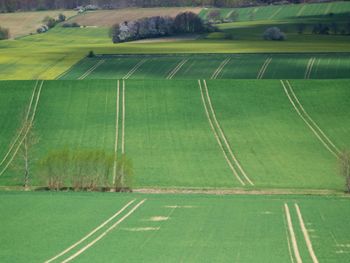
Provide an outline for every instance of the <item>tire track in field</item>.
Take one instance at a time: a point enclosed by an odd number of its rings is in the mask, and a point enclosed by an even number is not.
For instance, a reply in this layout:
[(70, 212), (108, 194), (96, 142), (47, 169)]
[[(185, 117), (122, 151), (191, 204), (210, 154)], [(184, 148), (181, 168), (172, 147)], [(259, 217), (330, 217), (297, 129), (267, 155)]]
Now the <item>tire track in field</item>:
[[(120, 82), (118, 79), (117, 86), (116, 111), (116, 121), (115, 140), (114, 155), (113, 176), (113, 185), (115, 185), (117, 177), (117, 167), (118, 153), (119, 143), (118, 145), (119, 138), (119, 134), (120, 124), (121, 126), (121, 147), (120, 145), (121, 151), (121, 156), (125, 155), (125, 130), (126, 108), (126, 96), (125, 98), (126, 87), (125, 80), (122, 81), (122, 87), (120, 87)], [(121, 108), (121, 115), (120, 112), (120, 106)]]
[[(28, 118), (30, 118), (28, 125), (27, 124), (24, 128), (24, 133), (16, 148), (11, 157), (3, 169), (1, 170), (0, 175), (1, 176), (3, 175), (10, 165), (16, 156), (26, 137), (33, 125), (34, 119), (36, 114), (37, 108), (39, 101), (41, 93), (42, 88), (44, 83), (42, 80), (38, 90), (38, 91), (36, 94), (35, 100), (35, 104), (31, 116), (30, 115), (29, 117), (30, 113), (27, 113)], [(26, 119), (26, 123), (28, 120), (29, 119)]]
[(226, 65), (230, 62), (231, 58), (228, 58), (224, 60), (215, 71), (211, 77), (211, 79), (217, 79), (218, 76), (222, 71)]
[(166, 78), (167, 79), (172, 79), (183, 66), (187, 63), (189, 59), (183, 59), (169, 74)]
[(129, 79), (143, 64), (149, 60), (147, 59), (143, 59), (137, 63), (122, 79), (124, 80), (125, 79)]
[(266, 59), (259, 72), (258, 71), (257, 79), (262, 79), (268, 67), (272, 60), (272, 57), (271, 59), (270, 57)]
[(69, 262), (83, 253), (92, 246), (99, 241), (126, 219), (138, 209), (146, 200), (147, 199), (144, 199), (137, 204), (126, 214), (120, 219), (96, 238), (94, 240), (90, 242), (78, 251), (72, 255), (68, 258), (63, 261), (62, 262), (62, 263), (66, 263)]
[(270, 20), (275, 17), (279, 12), (280, 14), (280, 12), (282, 9), (282, 7), (278, 8), (269, 18)]
[(205, 111), (207, 118), (214, 136), (217, 141), (226, 161), (230, 168), (232, 172), (238, 181), (244, 186), (246, 185), (245, 183), (238, 174), (236, 170), (229, 159), (227, 154), (221, 141), (218, 134), (217, 133), (213, 123), (211, 119), (205, 99), (201, 82), (202, 81), (198, 80), (199, 87), (201, 95), (202, 101)]
[(305, 226), (303, 218), (299, 207), (298, 204), (294, 204), (298, 217), (301, 229), (303, 233), (306, 244), (311, 258), (312, 258), (313, 263), (318, 263), (318, 260), (313, 249), (313, 247), (307, 230)]
[(75, 248), (86, 240), (97, 232), (104, 227), (110, 222), (118, 216), (124, 211), (133, 203), (137, 200), (135, 199), (129, 202), (119, 210), (112, 216), (106, 220), (101, 224), (94, 229), (78, 241), (69, 247), (53, 257), (46, 261), (45, 262), (45, 263), (49, 263), (63, 256)]
[(207, 116), (214, 132), (216, 135), (215, 137), (220, 140), (220, 144), (225, 156), (230, 164), (230, 169), (231, 167), (234, 169), (231, 169), (236, 177), (238, 178), (242, 185), (248, 184), (254, 187), (254, 184), (247, 175), (238, 160), (234, 154), (223, 130), (216, 117), (216, 114), (212, 104), (209, 92), (206, 81), (203, 79), (204, 89), (204, 93), (200, 80), (199, 83), (201, 94), (203, 97), (202, 101), (203, 101), (207, 114)]
[(332, 7), (332, 4), (334, 3), (329, 3), (327, 6), (326, 11), (325, 9), (324, 15), (328, 15), (326, 14), (330, 13), (330, 11)]
[(288, 80), (286, 85), (281, 79), (281, 83), (286, 94), (290, 102), (297, 113), (318, 139), (330, 153), (332, 153), (335, 157), (339, 158), (339, 155), (340, 151), (334, 144), (326, 135), (313, 119), (310, 116), (305, 110), (295, 94), (293, 89)]
[(311, 74), (316, 58), (314, 57), (312, 58), (310, 58), (308, 62), (308, 64), (305, 71), (304, 78), (305, 79), (310, 79)]
[(298, 12), (296, 16), (299, 17), (301, 16), (304, 11), (306, 7), (306, 4), (304, 4)]
[(289, 208), (287, 204), (285, 202), (284, 206), (284, 210), (286, 219), (287, 220), (288, 230), (290, 237), (295, 258), (297, 263), (302, 263), (302, 261), (299, 250), (297, 242), (296, 237), (294, 230), (292, 221)]
[(94, 71), (101, 65), (106, 61), (103, 59), (101, 60), (92, 67), (81, 76), (77, 79), (80, 80), (82, 80), (86, 78), (88, 76)]
[[(22, 126), (22, 127), (18, 133), (18, 134), (15, 138), (13, 142), (11, 143), (7, 153), (6, 153), (4, 157), (0, 163), (0, 167), (5, 162), (7, 158), (10, 154), (20, 137), (23, 132), (25, 128), (25, 126)], [(25, 121), (28, 121), (29, 116), (32, 106), (32, 105), (36, 91), (38, 83), (38, 81), (37, 80), (33, 90), (31, 97), (26, 114)]]
[(117, 172), (117, 167), (118, 149), (119, 130), (119, 106), (120, 88), (120, 82), (118, 79), (117, 84), (117, 88), (116, 107), (116, 120), (115, 139), (114, 156), (113, 175), (113, 185), (115, 185)]

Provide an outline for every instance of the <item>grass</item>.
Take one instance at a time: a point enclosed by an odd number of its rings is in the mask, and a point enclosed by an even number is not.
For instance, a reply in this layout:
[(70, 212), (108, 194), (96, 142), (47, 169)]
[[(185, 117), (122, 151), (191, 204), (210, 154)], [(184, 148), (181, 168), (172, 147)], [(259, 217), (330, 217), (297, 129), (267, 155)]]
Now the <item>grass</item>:
[(9, 29), (10, 31), (11, 38), (15, 38), (28, 35), (31, 33), (36, 33), (37, 28), (43, 25), (43, 19), (47, 16), (57, 18), (60, 13), (64, 14), (68, 18), (73, 16), (78, 12), (71, 10), (57, 10), (53, 11), (47, 11), (27, 12), (5, 13), (0, 13), (0, 26)]
[[(127, 80), (126, 85), (126, 98), (125, 143), (127, 156), (132, 160), (134, 168), (134, 187), (197, 188), (231, 188), (242, 187), (230, 170), (210, 128), (201, 99), (200, 91), (196, 80), (171, 81), (153, 80)], [(343, 190), (343, 180), (338, 174), (336, 158), (328, 152), (293, 109), (278, 80), (263, 81), (249, 80), (221, 80), (208, 82), (209, 90), (216, 115), (236, 156), (258, 189), (280, 188), (297, 189), (322, 189)], [(39, 144), (33, 148), (32, 185), (43, 184), (38, 175), (38, 163), (48, 152), (66, 148), (104, 150), (113, 154), (115, 135), (117, 80), (86, 80), (84, 81), (45, 81), (42, 91), (35, 121), (35, 132), (40, 139)], [(348, 132), (348, 92), (346, 88), (347, 80), (317, 81), (292, 81), (298, 96), (309, 113), (341, 150), (349, 147)], [(19, 82), (1, 82), (4, 101), (18, 100), (16, 105), (20, 109), (28, 101), (34, 82)], [(7, 124), (4, 143), (10, 142), (15, 136), (19, 124), (10, 122), (21, 111), (17, 110), (10, 115), (1, 115), (1, 123)], [(0, 178), (0, 185), (20, 185), (22, 177), (21, 173), (10, 170)], [(333, 96), (327, 95), (329, 85), (336, 87)], [(18, 92), (22, 90), (25, 90), (19, 100)]]
[[(103, 238), (75, 259), (78, 262), (121, 260), (125, 262), (151, 261), (156, 262), (178, 262), (182, 260), (193, 262), (229, 262), (236, 259), (242, 262), (255, 262), (258, 257), (260, 262), (286, 262), (290, 260), (287, 237), (288, 233), (283, 204), (288, 204), (298, 245), (302, 259), (306, 262), (310, 260), (293, 203), (299, 204), (316, 255), (320, 262), (340, 263), (347, 262), (348, 256), (349, 230), (346, 218), (349, 213), (349, 200), (345, 198), (297, 196), (292, 198), (279, 196), (235, 196), (171, 195), (136, 195), (53, 193), (6, 193), (2, 192), (0, 202), (1, 213), (0, 218), (1, 241), (2, 247), (0, 254), (0, 261), (35, 262), (47, 260), (77, 241), (116, 212), (130, 200), (148, 199), (134, 213)], [(113, 221), (60, 260), (64, 259), (93, 240), (121, 216)], [(132, 232), (132, 230), (148, 227), (158, 230)], [(165, 217), (165, 221), (149, 221), (153, 217)], [(23, 247), (14, 256), (13, 251), (17, 251), (18, 247)]]
[(146, 55), (99, 56), (94, 58), (85, 58), (60, 77), (62, 79), (78, 79), (91, 69), (95, 65), (101, 61), (105, 61), (101, 65), (91, 72), (86, 78), (89, 79), (118, 79), (122, 78), (141, 61), (146, 59), (146, 62), (139, 67), (130, 77), (132, 79), (165, 79), (182, 60), (188, 60), (176, 73), (173, 77), (175, 79), (209, 79), (225, 59), (229, 58), (231, 59), (216, 77), (219, 79), (256, 79), (267, 58), (272, 59), (262, 77), (265, 79), (303, 79), (311, 58), (316, 58), (309, 77), (313, 79), (324, 79), (349, 78), (348, 72), (350, 69), (350, 57), (348, 53), (323, 54), (319, 54), (246, 54), (234, 55), (230, 54), (210, 55), (195, 55), (193, 54), (172, 56), (166, 55), (156, 55), (152, 56)]

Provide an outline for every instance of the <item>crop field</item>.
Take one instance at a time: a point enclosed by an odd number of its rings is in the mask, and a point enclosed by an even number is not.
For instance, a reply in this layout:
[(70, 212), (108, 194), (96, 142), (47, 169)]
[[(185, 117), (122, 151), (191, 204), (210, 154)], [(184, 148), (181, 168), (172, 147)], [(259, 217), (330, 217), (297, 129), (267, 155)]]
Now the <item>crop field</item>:
[(182, 261), (193, 262), (255, 262), (258, 257), (260, 262), (295, 262), (298, 258), (305, 262), (313, 262), (311, 258), (316, 258), (319, 262), (344, 263), (348, 261), (350, 239), (347, 218), (350, 213), (349, 198), (296, 196), (292, 198), (277, 196), (244, 196), (148, 195), (132, 194), (134, 195), (59, 193), (7, 193), (1, 192), (0, 204), (1, 214), (0, 261), (5, 262), (91, 262), (124, 261), (137, 262), (141, 261), (152, 262), (178, 262)]
[(36, 33), (36, 29), (43, 24), (42, 20), (47, 16), (53, 17), (57, 18), (60, 13), (64, 14), (68, 18), (74, 16), (76, 13), (76, 11), (60, 10), (54, 11), (29, 12), (5, 13), (0, 13), (0, 26), (10, 29), (11, 38), (15, 38), (17, 37), (29, 35), (31, 33)]
[[(330, 14), (337, 15), (341, 15), (346, 16), (350, 11), (350, 4), (347, 0), (343, 2), (319, 3), (312, 4), (278, 5), (263, 6), (231, 9), (227, 8), (220, 9), (221, 18), (225, 19), (229, 17), (235, 11), (237, 15), (236, 21), (247, 21), (270, 20), (280, 20), (294, 18), (319, 18), (324, 17)], [(199, 15), (204, 19), (208, 19), (208, 14), (212, 9), (203, 9)]]
[(158, 16), (158, 15), (175, 17), (179, 13), (188, 11), (190, 12), (199, 13), (201, 10), (201, 8), (180, 7), (172, 8), (166, 7), (168, 8), (132, 8), (116, 10), (107, 10), (95, 11), (87, 12), (81, 15), (79, 15), (70, 19), (70, 22), (75, 22), (80, 25), (87, 26), (110, 27), (117, 23), (121, 23), (125, 21), (135, 20), (147, 17)]
[(347, 53), (339, 54), (244, 54), (234, 55), (230, 54), (222, 55), (183, 55), (171, 56), (153, 55), (154, 56), (145, 55), (98, 56), (94, 58), (85, 58), (63, 74), (58, 77), (60, 79), (66, 79), (70, 80), (77, 79), (181, 79), (326, 79), (349, 78), (348, 73), (350, 70), (350, 55)]
[[(195, 80), (170, 81), (164, 80), (83, 80), (77, 81), (47, 81), (43, 82), (25, 81), (1, 82), (2, 98), (4, 102), (0, 121), (5, 124), (3, 140), (0, 185), (18, 185), (21, 181), (21, 175), (11, 169), (11, 158), (21, 138), (20, 114), (28, 105), (33, 96), (30, 116), (34, 118), (34, 130), (40, 140), (33, 150), (33, 185), (41, 184), (35, 175), (39, 169), (37, 164), (49, 151), (71, 148), (104, 150), (112, 154), (116, 139), (116, 103), (123, 111), (123, 117), (119, 117), (118, 131), (123, 137), (118, 139), (124, 153), (132, 160), (134, 168), (134, 184), (136, 188), (145, 187), (258, 188), (324, 189), (343, 190), (343, 183), (337, 169), (338, 162), (336, 156), (350, 145), (348, 135), (350, 131), (348, 112), (350, 103), (346, 80), (316, 81), (243, 80), (212, 80), (199, 82)], [(327, 96), (329, 84), (335, 89), (333, 96)], [(123, 89), (118, 98), (117, 88)], [(5, 106), (10, 104), (18, 105), (14, 108)], [(13, 123), (14, 116), (18, 121)]]

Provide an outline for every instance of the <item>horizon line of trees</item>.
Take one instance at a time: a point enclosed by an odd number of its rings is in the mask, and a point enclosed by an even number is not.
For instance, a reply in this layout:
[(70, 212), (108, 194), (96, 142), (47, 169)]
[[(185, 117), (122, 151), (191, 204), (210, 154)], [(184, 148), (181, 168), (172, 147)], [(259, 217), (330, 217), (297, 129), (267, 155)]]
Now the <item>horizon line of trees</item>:
[(263, 5), (275, 3), (293, 3), (322, 1), (324, 0), (246, 0), (0, 0), (0, 12), (14, 12), (20, 10), (24, 11), (33, 10), (43, 10), (66, 9), (73, 9), (81, 6), (94, 5), (103, 9), (109, 9), (131, 7), (169, 7), (192, 6), (202, 6), (225, 7), (234, 7), (258, 5)]

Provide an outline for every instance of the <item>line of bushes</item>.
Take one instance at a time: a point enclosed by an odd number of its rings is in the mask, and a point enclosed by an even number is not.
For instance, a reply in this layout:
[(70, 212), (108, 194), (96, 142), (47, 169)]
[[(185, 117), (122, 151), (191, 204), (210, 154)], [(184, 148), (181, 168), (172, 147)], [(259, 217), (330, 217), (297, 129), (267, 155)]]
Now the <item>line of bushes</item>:
[(125, 155), (117, 160), (114, 159), (114, 155), (108, 154), (103, 151), (96, 150), (74, 151), (66, 149), (63, 150), (55, 151), (48, 154), (44, 159), (40, 161), (39, 176), (43, 184), (50, 190), (54, 190), (58, 191), (64, 189), (71, 189), (75, 191), (131, 191), (132, 177), (132, 165)]
[(209, 24), (204, 24), (204, 23), (197, 14), (190, 12), (185, 12), (178, 14), (175, 18), (156, 16), (157, 17), (143, 18), (138, 20), (120, 23), (121, 24), (115, 24), (111, 29), (111, 36), (114, 43), (124, 42), (131, 41), (148, 38), (153, 38), (157, 37), (168, 36), (178, 34), (197, 33), (201, 33), (214, 31), (214, 28)]

